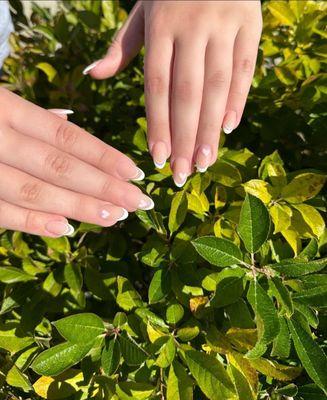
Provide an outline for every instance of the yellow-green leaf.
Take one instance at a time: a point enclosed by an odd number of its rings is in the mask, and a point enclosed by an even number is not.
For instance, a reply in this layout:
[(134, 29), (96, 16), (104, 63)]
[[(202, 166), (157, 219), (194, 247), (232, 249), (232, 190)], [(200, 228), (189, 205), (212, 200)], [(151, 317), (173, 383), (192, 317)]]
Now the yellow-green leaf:
[(269, 183), (262, 180), (257, 179), (253, 179), (243, 184), (243, 186), (245, 191), (250, 194), (254, 196), (259, 198), (263, 203), (268, 204), (272, 198), (272, 189)]
[(287, 185), (282, 189), (281, 195), (284, 199), (290, 203), (300, 203), (305, 201), (314, 197), (319, 193), (323, 186), (327, 178), (323, 175), (312, 173), (303, 173), (298, 175)]
[(273, 204), (269, 209), (269, 212), (275, 227), (274, 232), (274, 233), (278, 233), (289, 228), (291, 221), (292, 212), (291, 208), (286, 205), (275, 203), (277, 204)]
[(309, 225), (312, 230), (313, 233), (318, 237), (320, 237), (323, 233), (325, 229), (325, 223), (322, 217), (318, 211), (312, 206), (305, 204), (301, 204), (295, 205), (294, 203), (293, 207), (297, 209), (301, 214), (305, 222)]
[(181, 192), (176, 193), (172, 201), (169, 216), (168, 226), (171, 234), (177, 230), (178, 230), (182, 223), (183, 223), (186, 216), (188, 204), (186, 195), (184, 191), (179, 191)]

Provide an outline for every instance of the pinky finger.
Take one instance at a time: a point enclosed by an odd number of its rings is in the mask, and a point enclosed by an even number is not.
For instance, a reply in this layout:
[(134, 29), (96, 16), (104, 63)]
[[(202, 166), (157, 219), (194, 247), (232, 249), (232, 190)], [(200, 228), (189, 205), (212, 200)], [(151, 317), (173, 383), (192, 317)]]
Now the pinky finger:
[(0, 199), (0, 227), (5, 229), (19, 231), (36, 235), (52, 237), (69, 236), (73, 234), (74, 230), (73, 226), (68, 223), (67, 219), (61, 216), (44, 213), (20, 207), (4, 201)]
[(246, 101), (252, 81), (255, 67), (258, 48), (260, 37), (260, 30), (256, 32), (251, 31), (246, 28), (241, 28), (236, 38), (234, 46), (233, 67), (232, 77), (226, 108), (225, 114), (222, 126), (225, 133), (228, 134), (232, 132), (239, 124), (242, 116)]

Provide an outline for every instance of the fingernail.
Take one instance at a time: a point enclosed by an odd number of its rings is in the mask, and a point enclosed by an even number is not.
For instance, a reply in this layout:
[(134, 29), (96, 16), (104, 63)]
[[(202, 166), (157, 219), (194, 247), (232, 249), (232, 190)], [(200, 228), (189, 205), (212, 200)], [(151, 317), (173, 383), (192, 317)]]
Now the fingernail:
[(131, 180), (136, 181), (142, 181), (145, 177), (145, 173), (139, 168), (135, 168), (137, 169), (137, 173), (136, 173), (135, 177), (131, 178)]
[(94, 67), (95, 69), (96, 64), (97, 66), (101, 60), (98, 60), (89, 65), (82, 71), (83, 75), (87, 75)]
[(138, 207), (139, 209), (144, 210), (150, 210), (154, 208), (154, 203), (152, 199), (150, 197), (143, 195), (143, 197), (140, 201)]
[(128, 216), (129, 215), (127, 210), (123, 208), (122, 207), (122, 212), (121, 217), (118, 218), (117, 221), (121, 221), (126, 219)]
[(201, 145), (198, 150), (197, 154), (196, 163), (197, 171), (202, 173), (206, 172), (206, 171), (210, 164), (212, 156), (212, 154), (210, 146), (206, 145)]
[(188, 160), (184, 158), (178, 158), (174, 161), (173, 166), (173, 176), (174, 182), (177, 187), (181, 187), (185, 184), (188, 177), (190, 173), (190, 164)]
[(152, 155), (155, 166), (159, 169), (161, 169), (165, 166), (168, 155), (167, 152), (167, 147), (165, 143), (161, 141), (156, 143), (155, 143), (152, 149)]
[(230, 134), (233, 130), (236, 124), (236, 112), (234, 111), (228, 111), (225, 116), (223, 124), (223, 130), (225, 133), (226, 134)]
[(45, 226), (46, 229), (49, 233), (60, 236), (71, 236), (74, 232), (74, 227), (68, 223), (67, 223), (60, 221), (49, 221)]
[(56, 114), (65, 115), (69, 115), (74, 114), (74, 111), (69, 109), (53, 109), (50, 111)]

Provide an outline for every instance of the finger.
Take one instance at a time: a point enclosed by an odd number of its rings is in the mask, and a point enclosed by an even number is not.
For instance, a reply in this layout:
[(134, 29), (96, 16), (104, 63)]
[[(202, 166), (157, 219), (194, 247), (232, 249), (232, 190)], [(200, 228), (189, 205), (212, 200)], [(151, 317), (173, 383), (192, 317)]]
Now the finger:
[(66, 109), (49, 109), (47, 110), (57, 115), (63, 119), (67, 120), (68, 119), (68, 115), (70, 115), (74, 113), (72, 110)]
[(9, 230), (19, 231), (31, 234), (52, 237), (69, 236), (73, 234), (74, 230), (73, 226), (68, 223), (67, 219), (61, 216), (49, 214), (20, 207), (0, 199), (0, 227)]
[(234, 46), (234, 54), (232, 79), (227, 102), (225, 115), (223, 123), (224, 132), (228, 134), (237, 127), (241, 119), (252, 80), (254, 72), (260, 36), (260, 31), (257, 27), (255, 30), (243, 27), (239, 31), (236, 38)]
[(144, 72), (145, 70), (145, 91), (147, 122), (147, 131), (149, 147), (151, 153), (156, 167), (163, 168), (171, 151), (171, 140), (169, 114), (169, 96), (170, 74), (173, 52), (173, 44), (169, 38), (160, 38), (156, 39), (152, 37), (147, 39)]
[(126, 66), (136, 55), (140, 50), (144, 41), (144, 28), (143, 7), (141, 2), (137, 2), (124, 25), (118, 32), (114, 38), (112, 43), (108, 50), (107, 55), (102, 59), (94, 62), (83, 70), (83, 74), (89, 74), (96, 79), (102, 79), (110, 77), (114, 75)]
[[(65, 188), (110, 202), (118, 206), (126, 208), (130, 211), (134, 211), (139, 208), (147, 209), (154, 204), (151, 199), (143, 194), (139, 188), (127, 182), (122, 181), (82, 161), (77, 158), (59, 150), (54, 147), (36, 139), (22, 135), (10, 128), (5, 128), (5, 133), (1, 148), (1, 161), (13, 167), (17, 168), (43, 180)], [(30, 161), (31, 152), (33, 155), (33, 162)]]
[(25, 135), (41, 140), (98, 168), (120, 179), (142, 180), (145, 177), (143, 171), (136, 167), (135, 163), (122, 153), (70, 122), (63, 120), (56, 115), (23, 99), (11, 92), (0, 88), (0, 100), (3, 99), (1, 106), (4, 110), (3, 115), (9, 117), (4, 122)]
[(113, 205), (94, 198), (54, 186), (4, 164), (0, 164), (0, 172), (1, 176), (0, 187), (0, 198), (10, 203), (27, 209), (60, 215), (80, 221), (91, 223), (104, 226), (111, 226), (119, 220), (125, 219), (128, 215), (127, 211), (121, 207), (117, 207)]
[(224, 114), (230, 83), (232, 70), (233, 44), (233, 32), (225, 36), (226, 39), (221, 38), (210, 39), (207, 45), (205, 61), (205, 73), (203, 93), (200, 118), (195, 149), (194, 158), (198, 171), (203, 172), (216, 160), (221, 126)]
[[(202, 97), (204, 73), (205, 44), (202, 39), (198, 40), (188, 38), (175, 43), (175, 51), (173, 71), (173, 77), (171, 101), (172, 150), (171, 162), (175, 184), (179, 187), (183, 186), (191, 172), (191, 167), (198, 124)], [(192, 47), (188, 46), (190, 41), (192, 41)]]

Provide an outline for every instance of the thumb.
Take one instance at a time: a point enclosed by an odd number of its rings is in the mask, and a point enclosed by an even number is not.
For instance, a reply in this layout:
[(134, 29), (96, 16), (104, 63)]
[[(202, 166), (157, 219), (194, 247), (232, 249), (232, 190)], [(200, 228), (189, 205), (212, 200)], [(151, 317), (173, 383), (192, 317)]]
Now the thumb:
[(113, 76), (127, 66), (130, 61), (137, 55), (144, 43), (144, 19), (142, 2), (138, 1), (132, 10), (127, 20), (123, 26), (118, 32), (114, 38), (112, 43), (106, 55), (103, 59), (96, 61), (84, 69), (83, 73), (84, 75), (89, 74), (96, 79), (104, 79)]

